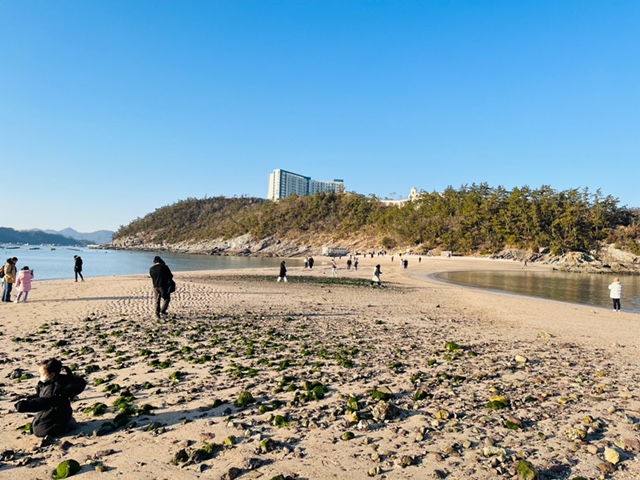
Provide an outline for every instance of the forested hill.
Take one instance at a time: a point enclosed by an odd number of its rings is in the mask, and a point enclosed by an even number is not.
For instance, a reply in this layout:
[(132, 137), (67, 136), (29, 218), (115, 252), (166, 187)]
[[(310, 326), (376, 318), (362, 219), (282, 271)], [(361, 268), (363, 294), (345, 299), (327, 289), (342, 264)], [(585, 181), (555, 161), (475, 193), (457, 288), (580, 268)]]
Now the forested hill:
[[(114, 245), (124, 247), (162, 246), (169, 249), (172, 245), (206, 244), (215, 241), (230, 246), (239, 237), (255, 246), (284, 242), (302, 251), (328, 244), (363, 249), (389, 249), (410, 247), (415, 250), (442, 249), (462, 254), (493, 253), (509, 248), (537, 251), (544, 247), (556, 255), (571, 251), (590, 252), (606, 241), (637, 255), (640, 251), (637, 212), (619, 205), (619, 199), (582, 189), (557, 191), (548, 186), (532, 189), (526, 186), (509, 190), (476, 184), (455, 189), (451, 187), (442, 192), (422, 192), (419, 199), (400, 206), (386, 206), (376, 198), (349, 193), (323, 193), (307, 197), (291, 197), (276, 203), (256, 198), (223, 198), (187, 199), (161, 208), (119, 229), (114, 236)], [(248, 254), (260, 254), (245, 246)]]

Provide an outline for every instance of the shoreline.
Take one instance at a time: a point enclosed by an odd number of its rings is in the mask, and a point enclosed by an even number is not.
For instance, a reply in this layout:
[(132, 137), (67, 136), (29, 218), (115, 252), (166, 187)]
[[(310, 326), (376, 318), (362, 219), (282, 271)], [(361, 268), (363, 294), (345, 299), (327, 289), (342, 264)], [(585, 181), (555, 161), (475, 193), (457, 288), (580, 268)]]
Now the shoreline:
[[(319, 258), (312, 272), (299, 267), (289, 268), (290, 283), (277, 282), (275, 269), (222, 270), (175, 273), (178, 291), (173, 297), (168, 320), (159, 324), (153, 317), (151, 286), (146, 275), (90, 278), (86, 281), (52, 280), (35, 283), (28, 304), (4, 304), (0, 309), (1, 443), (15, 455), (0, 461), (0, 473), (43, 479), (65, 458), (79, 461), (85, 478), (219, 478), (270, 479), (279, 474), (296, 478), (367, 478), (512, 478), (520, 460), (526, 458), (539, 472), (567, 472), (566, 479), (580, 475), (615, 479), (640, 478), (636, 423), (640, 415), (638, 380), (640, 376), (640, 315), (600, 311), (588, 306), (492, 292), (438, 281), (426, 276), (447, 269), (522, 269), (514, 261), (424, 258), (403, 270), (397, 264), (382, 266), (384, 288), (332, 283), (329, 262)], [(30, 418), (12, 411), (16, 398), (34, 391), (37, 378), (11, 378), (17, 369), (34, 376), (37, 362), (54, 354), (86, 377), (90, 385), (73, 404), (79, 430), (49, 445), (15, 430)], [(133, 417), (128, 425), (109, 430), (117, 412), (111, 407), (122, 391), (130, 392), (135, 406), (151, 405), (155, 410)], [(361, 259), (359, 272), (339, 270), (340, 278), (368, 278), (379, 257)], [(485, 407), (496, 394), (509, 400), (509, 406), (495, 411)], [(98, 418), (84, 412), (99, 402), (108, 406), (108, 412)], [(256, 401), (241, 408), (234, 404), (246, 390)], [(315, 382), (327, 390), (316, 398), (305, 386)], [(392, 392), (385, 402), (372, 397), (372, 390)], [(522, 424), (514, 430), (504, 426), (508, 417)], [(205, 445), (216, 445), (210, 457), (201, 451)], [(619, 462), (612, 463), (609, 448), (618, 452)], [(182, 451), (190, 461), (176, 459)], [(308, 282), (292, 281), (303, 274)], [(549, 269), (531, 265), (527, 269)]]

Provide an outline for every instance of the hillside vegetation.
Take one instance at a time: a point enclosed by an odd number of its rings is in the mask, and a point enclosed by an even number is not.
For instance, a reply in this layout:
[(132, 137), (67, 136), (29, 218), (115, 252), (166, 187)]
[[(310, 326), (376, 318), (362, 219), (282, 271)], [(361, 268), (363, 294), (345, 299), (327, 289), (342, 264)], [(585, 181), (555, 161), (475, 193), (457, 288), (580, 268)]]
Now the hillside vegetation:
[(557, 255), (572, 251), (587, 252), (598, 249), (603, 241), (636, 254), (640, 253), (637, 212), (619, 205), (619, 199), (582, 189), (556, 191), (547, 185), (534, 190), (526, 186), (509, 191), (501, 187), (493, 188), (484, 184), (450, 188), (442, 192), (423, 192), (418, 200), (399, 206), (386, 206), (376, 198), (350, 193), (323, 193), (307, 197), (292, 196), (278, 203), (256, 198), (231, 198), (219, 197), (200, 199), (190, 198), (159, 209), (120, 228), (114, 235), (114, 245), (143, 247), (149, 245), (168, 247), (178, 244), (203, 243), (214, 240), (223, 241), (240, 237), (251, 238), (253, 242), (275, 239), (280, 242), (319, 247), (327, 243), (373, 249), (411, 248), (418, 251), (434, 249), (450, 250), (461, 254), (494, 253), (509, 248), (537, 251), (545, 247)]

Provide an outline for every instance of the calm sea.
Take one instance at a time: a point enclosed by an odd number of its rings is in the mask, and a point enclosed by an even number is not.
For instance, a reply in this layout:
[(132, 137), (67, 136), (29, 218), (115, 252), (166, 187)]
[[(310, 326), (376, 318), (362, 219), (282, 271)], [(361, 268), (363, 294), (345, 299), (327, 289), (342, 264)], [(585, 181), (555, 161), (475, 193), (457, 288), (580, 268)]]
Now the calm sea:
[[(437, 275), (438, 278), (458, 284), (526, 295), (567, 302), (590, 305), (596, 307), (612, 308), (612, 303), (609, 297), (608, 285), (612, 282), (614, 275), (601, 275), (555, 272), (506, 272), (484, 271), (460, 271), (458, 272), (448, 272)], [(640, 313), (640, 276), (620, 276), (620, 280), (623, 286), (623, 290), (621, 303), (623, 311)]]
[[(36, 249), (30, 249), (26, 247), (21, 247), (17, 249), (0, 249), (0, 259), (3, 263), (6, 259), (14, 256), (18, 258), (18, 270), (26, 266), (34, 270), (35, 280), (42, 280), (74, 278), (74, 255), (80, 255), (83, 260), (83, 275), (87, 278), (91, 277), (142, 274), (148, 273), (155, 255), (160, 255), (174, 272), (187, 271), (256, 268), (273, 268), (276, 276), (282, 258), (259, 258), (216, 256), (185, 254), (175, 254), (163, 252), (134, 252), (110, 250), (82, 249), (72, 249), (64, 247), (56, 247), (55, 251), (48, 247), (40, 247)], [(298, 260), (287, 260), (288, 266), (303, 266), (303, 259)]]

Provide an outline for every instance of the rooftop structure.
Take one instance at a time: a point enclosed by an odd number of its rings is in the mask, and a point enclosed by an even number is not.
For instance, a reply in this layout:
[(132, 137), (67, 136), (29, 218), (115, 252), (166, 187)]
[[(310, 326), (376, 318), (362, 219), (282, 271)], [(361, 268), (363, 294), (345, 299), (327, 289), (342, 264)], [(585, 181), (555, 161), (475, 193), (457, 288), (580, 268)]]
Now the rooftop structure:
[(413, 187), (410, 192), (408, 198), (396, 200), (391, 200), (385, 199), (379, 200), (386, 205), (390, 205), (401, 206), (408, 202), (414, 201), (418, 199), (420, 195), (417, 188)]

